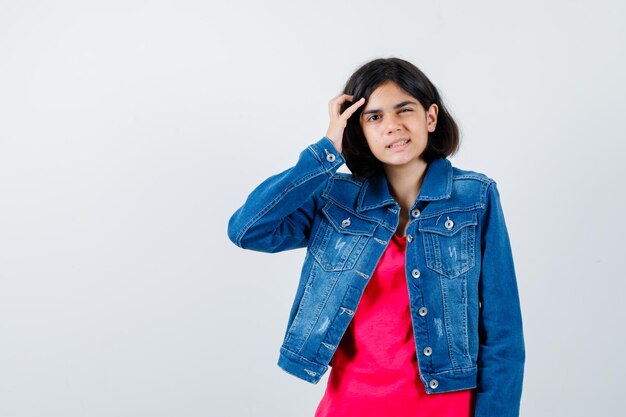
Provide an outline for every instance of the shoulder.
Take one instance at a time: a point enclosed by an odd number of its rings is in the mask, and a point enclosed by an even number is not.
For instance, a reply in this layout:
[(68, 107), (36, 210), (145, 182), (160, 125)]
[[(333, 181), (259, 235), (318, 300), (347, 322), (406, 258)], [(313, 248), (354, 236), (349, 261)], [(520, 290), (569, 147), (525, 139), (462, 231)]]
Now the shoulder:
[(355, 187), (360, 188), (362, 187), (365, 181), (364, 179), (360, 179), (348, 172), (343, 172), (337, 171), (331, 176), (330, 180), (335, 182), (347, 184), (351, 184)]
[(492, 194), (497, 193), (496, 186), (496, 180), (491, 176), (481, 171), (467, 169), (452, 165), (452, 176), (453, 188), (457, 189), (458, 192), (470, 192), (478, 196), (480, 200), (480, 204), (484, 209), (489, 199), (489, 195)]
[(464, 169), (454, 165), (452, 165), (452, 177), (453, 181), (474, 181), (482, 183), (488, 185), (496, 180), (494, 179), (483, 172), (476, 171), (474, 170)]
[(349, 208), (355, 208), (357, 201), (366, 181), (353, 176), (352, 174), (343, 172), (335, 172), (329, 179), (327, 184), (322, 193), (322, 197)]

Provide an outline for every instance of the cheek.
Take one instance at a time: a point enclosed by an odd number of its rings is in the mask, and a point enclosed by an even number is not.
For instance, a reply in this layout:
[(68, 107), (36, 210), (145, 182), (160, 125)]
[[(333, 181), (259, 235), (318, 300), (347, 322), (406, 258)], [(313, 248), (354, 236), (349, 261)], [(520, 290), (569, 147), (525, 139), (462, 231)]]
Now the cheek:
[(376, 126), (365, 127), (361, 125), (362, 132), (365, 137), (367, 145), (374, 156), (379, 157), (385, 155), (384, 141), (383, 138), (384, 134), (382, 134)]
[(368, 146), (370, 150), (375, 157), (379, 158), (385, 154), (384, 144), (382, 142), (373, 140), (372, 141), (368, 141)]
[(375, 127), (369, 126), (362, 126), (362, 131), (370, 147), (374, 145), (375, 146), (376, 141), (380, 138), (380, 134)]
[(427, 122), (426, 120), (418, 119), (411, 119), (408, 123), (408, 125), (412, 131), (423, 131), (427, 130)]
[(363, 130), (363, 133), (365, 137), (366, 142), (368, 146), (372, 152), (375, 152), (377, 147), (376, 143), (377, 143), (376, 139), (376, 135), (371, 132), (372, 131)]

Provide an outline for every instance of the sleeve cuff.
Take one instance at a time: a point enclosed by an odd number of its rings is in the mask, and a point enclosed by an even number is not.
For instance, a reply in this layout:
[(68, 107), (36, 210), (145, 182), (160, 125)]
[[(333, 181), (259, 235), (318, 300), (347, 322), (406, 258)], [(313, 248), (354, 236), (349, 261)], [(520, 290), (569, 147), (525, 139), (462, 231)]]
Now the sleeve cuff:
[(336, 171), (339, 167), (345, 163), (345, 158), (339, 153), (331, 140), (326, 135), (319, 140), (308, 147), (308, 148), (323, 166), (326, 171), (332, 172)]

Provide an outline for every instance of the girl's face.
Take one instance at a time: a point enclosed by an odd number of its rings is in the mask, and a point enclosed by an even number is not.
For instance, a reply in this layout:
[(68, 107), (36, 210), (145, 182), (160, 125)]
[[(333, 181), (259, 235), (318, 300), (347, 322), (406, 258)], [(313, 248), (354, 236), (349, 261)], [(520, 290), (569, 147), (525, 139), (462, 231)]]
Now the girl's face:
[(373, 154), (383, 165), (386, 169), (393, 166), (404, 166), (422, 162), (421, 156), (427, 145), (428, 133), (435, 130), (437, 118), (438, 106), (433, 103), (426, 112), (419, 101), (402, 89), (394, 81), (388, 81), (376, 88), (369, 98), (360, 116), (360, 124), (370, 149)]

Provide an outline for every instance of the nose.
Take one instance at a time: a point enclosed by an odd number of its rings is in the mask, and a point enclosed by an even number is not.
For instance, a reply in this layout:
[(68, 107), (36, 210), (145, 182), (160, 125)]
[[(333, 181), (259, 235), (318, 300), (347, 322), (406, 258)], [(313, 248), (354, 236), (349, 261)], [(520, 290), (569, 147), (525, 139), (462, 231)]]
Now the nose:
[(389, 133), (393, 133), (395, 131), (400, 130), (401, 126), (400, 120), (398, 116), (394, 114), (393, 114), (387, 117), (386, 131)]

